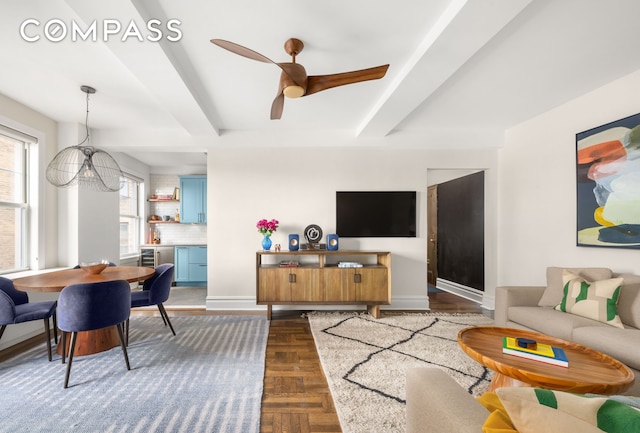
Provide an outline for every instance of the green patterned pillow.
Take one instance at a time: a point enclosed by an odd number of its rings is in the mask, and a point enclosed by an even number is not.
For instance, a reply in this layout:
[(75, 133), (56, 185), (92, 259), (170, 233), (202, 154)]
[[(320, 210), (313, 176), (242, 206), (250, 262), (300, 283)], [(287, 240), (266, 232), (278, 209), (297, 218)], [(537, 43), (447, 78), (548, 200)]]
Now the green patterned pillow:
[(624, 328), (619, 316), (617, 308), (617, 304), (620, 293), (623, 278), (617, 278), (588, 282), (579, 276), (569, 271), (564, 270), (563, 275), (563, 297), (561, 303), (554, 307), (557, 310), (566, 312), (599, 321), (620, 328)]
[(507, 387), (496, 390), (497, 394), (502, 402), (513, 424), (519, 433), (564, 432), (597, 433), (623, 433), (640, 432), (640, 410), (616, 400), (600, 396), (593, 397), (543, 389), (524, 387)]

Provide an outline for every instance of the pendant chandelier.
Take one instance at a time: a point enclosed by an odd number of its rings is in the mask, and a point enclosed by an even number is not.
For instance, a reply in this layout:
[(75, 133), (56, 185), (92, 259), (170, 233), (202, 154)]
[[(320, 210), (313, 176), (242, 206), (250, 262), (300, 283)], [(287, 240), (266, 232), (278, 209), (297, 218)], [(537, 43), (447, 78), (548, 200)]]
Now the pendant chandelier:
[(58, 187), (69, 187), (74, 185), (95, 191), (114, 192), (121, 190), (124, 181), (123, 174), (118, 164), (113, 157), (103, 150), (85, 144), (89, 144), (90, 140), (88, 123), (89, 107), (89, 95), (97, 92), (93, 87), (83, 85), (80, 89), (86, 94), (86, 110), (85, 125), (86, 135), (83, 141), (77, 145), (68, 147), (60, 151), (49, 164), (46, 171), (46, 178), (52, 184)]

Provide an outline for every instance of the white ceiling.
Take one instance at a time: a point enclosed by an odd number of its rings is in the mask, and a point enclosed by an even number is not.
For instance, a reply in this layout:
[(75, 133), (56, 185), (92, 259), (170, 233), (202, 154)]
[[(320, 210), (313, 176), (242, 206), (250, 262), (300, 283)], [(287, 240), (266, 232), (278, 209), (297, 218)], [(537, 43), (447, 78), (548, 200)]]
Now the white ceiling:
[[(249, 145), (257, 140), (277, 143), (280, 137), (337, 137), (353, 145), (389, 143), (436, 148), (448, 147), (501, 146), (496, 140), (508, 128), (640, 68), (640, 40), (637, 28), (640, 4), (637, 0), (406, 0), (386, 1), (352, 0), (301, 1), (129, 0), (0, 0), (0, 92), (60, 122), (85, 122), (84, 94), (78, 89), (83, 83), (98, 89), (91, 98), (89, 123), (101, 147), (126, 153), (150, 165), (205, 164), (204, 151), (213, 146)], [(290, 61), (282, 46), (289, 37), (300, 38), (306, 46), (297, 59), (311, 76), (355, 70), (390, 63), (390, 67), (384, 79), (335, 88), (295, 100), (286, 99), (282, 120), (269, 120), (270, 105), (276, 94), (280, 71), (275, 65), (257, 62), (231, 53), (210, 43), (211, 38), (227, 39), (256, 51), (277, 62)], [(165, 29), (160, 42), (139, 41), (132, 35), (123, 42), (124, 29), (133, 19), (143, 37), (154, 35), (144, 26), (150, 19), (179, 20), (180, 41), (172, 42), (166, 38), (177, 34)], [(98, 41), (70, 39), (74, 22), (84, 31), (96, 20)], [(60, 42), (53, 42), (44, 31), (48, 22), (54, 38), (57, 19), (70, 31)], [(103, 42), (103, 24), (118, 21), (124, 28)], [(26, 36), (40, 39), (27, 43), (19, 32), (26, 19), (39, 20), (26, 26)], [(451, 136), (462, 137), (455, 144)]]

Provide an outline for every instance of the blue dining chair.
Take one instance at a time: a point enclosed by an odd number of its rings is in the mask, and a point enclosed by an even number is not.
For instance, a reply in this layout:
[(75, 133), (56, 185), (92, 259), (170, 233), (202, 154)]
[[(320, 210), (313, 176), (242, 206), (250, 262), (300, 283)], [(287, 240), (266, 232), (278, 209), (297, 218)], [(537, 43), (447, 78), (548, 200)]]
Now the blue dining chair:
[(58, 342), (56, 315), (56, 301), (29, 302), (27, 293), (15, 289), (13, 281), (4, 277), (0, 277), (0, 338), (1, 340), (7, 325), (27, 322), (37, 320), (44, 320), (45, 331), (48, 353), (48, 360), (52, 361), (52, 354), (49, 318), (53, 317), (54, 333), (55, 342)]
[[(169, 298), (174, 270), (174, 264), (168, 263), (159, 265), (155, 269), (155, 275), (143, 283), (143, 290), (131, 293), (131, 308), (157, 305), (165, 326), (169, 325), (171, 332), (175, 337), (176, 334), (163, 304)], [(127, 344), (128, 342), (129, 320), (126, 326)]]
[(105, 282), (74, 284), (66, 287), (61, 291), (58, 301), (58, 327), (63, 332), (62, 339), (62, 363), (65, 363), (66, 343), (67, 333), (71, 333), (69, 356), (64, 383), (64, 388), (68, 387), (76, 340), (78, 332), (96, 330), (116, 325), (127, 369), (130, 370), (130, 366), (123, 331), (123, 324), (130, 316), (131, 291), (129, 283), (123, 280), (115, 280)]

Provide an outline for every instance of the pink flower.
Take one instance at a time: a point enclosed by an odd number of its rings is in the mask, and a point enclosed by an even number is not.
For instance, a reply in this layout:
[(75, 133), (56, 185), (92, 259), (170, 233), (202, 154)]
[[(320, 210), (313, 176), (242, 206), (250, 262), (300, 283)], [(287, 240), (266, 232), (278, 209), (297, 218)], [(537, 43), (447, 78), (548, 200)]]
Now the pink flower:
[(256, 226), (257, 228), (260, 233), (270, 235), (277, 230), (279, 223), (279, 221), (275, 219), (272, 219), (269, 221), (265, 219), (262, 219), (257, 222)]

